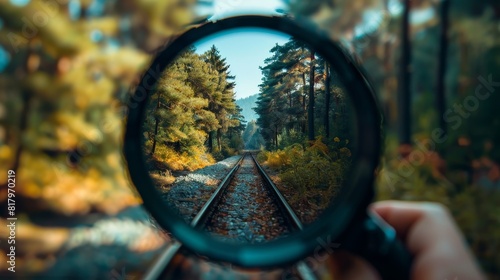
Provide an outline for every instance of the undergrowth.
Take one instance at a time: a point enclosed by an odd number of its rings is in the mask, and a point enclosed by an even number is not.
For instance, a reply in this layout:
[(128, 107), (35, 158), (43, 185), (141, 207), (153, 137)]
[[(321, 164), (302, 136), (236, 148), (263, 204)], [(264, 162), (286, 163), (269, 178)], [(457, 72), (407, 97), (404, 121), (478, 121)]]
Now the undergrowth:
[(281, 150), (273, 151), (263, 151), (256, 157), (260, 162), (272, 169), (278, 172), (280, 179), (284, 185), (293, 189), (295, 193), (291, 199), (293, 203), (297, 201), (308, 202), (308, 204), (322, 209), (326, 208), (338, 191), (344, 178), (344, 173), (349, 165), (351, 156), (350, 150), (346, 147), (338, 144), (340, 141), (332, 145), (328, 146), (322, 142), (320, 137), (317, 140), (307, 144), (294, 144)]
[[(166, 184), (171, 184), (175, 179), (171, 172), (180, 171), (192, 171), (206, 167), (215, 163), (215, 159), (208, 153), (206, 151), (205, 147), (192, 147), (190, 151), (177, 152), (170, 147), (163, 145), (157, 145), (154, 155), (150, 156), (148, 162), (150, 172), (151, 171), (153, 178), (160, 180)], [(146, 143), (146, 151), (151, 150), (148, 146), (149, 143)]]

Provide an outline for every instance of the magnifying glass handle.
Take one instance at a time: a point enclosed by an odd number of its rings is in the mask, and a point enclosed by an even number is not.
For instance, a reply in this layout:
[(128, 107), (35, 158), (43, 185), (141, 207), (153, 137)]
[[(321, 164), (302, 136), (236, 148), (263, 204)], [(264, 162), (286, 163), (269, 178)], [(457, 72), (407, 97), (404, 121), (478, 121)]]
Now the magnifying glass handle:
[(363, 257), (373, 265), (378, 271), (383, 279), (409, 279), (410, 277), (412, 262), (412, 257), (410, 253), (401, 241), (396, 236), (395, 230), (378, 216), (374, 213), (369, 213), (362, 225), (362, 235), (365, 242), (364, 246), (358, 247), (359, 251), (358, 254)]

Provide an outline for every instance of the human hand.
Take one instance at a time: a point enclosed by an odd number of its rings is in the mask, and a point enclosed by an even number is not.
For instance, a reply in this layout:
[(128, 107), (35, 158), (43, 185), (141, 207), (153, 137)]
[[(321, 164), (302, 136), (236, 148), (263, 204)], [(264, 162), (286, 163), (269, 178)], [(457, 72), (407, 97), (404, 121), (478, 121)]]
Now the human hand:
[[(411, 279), (420, 280), (460, 280), (464, 279), (471, 280), (480, 280), (485, 278), (476, 263), (473, 256), (467, 247), (463, 236), (446, 208), (440, 204), (423, 202), (412, 202), (387, 201), (375, 203), (370, 206), (370, 210), (376, 213), (396, 230), (398, 236), (404, 243), (414, 258), (411, 273)], [(340, 252), (334, 256), (334, 262), (337, 278), (344, 279), (381, 279), (373, 267), (365, 261), (346, 252)]]

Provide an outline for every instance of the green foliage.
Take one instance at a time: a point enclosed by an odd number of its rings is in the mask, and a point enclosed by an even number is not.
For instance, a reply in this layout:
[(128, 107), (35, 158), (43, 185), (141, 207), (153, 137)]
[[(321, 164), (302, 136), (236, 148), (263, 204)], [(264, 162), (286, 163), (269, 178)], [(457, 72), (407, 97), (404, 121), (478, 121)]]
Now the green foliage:
[(205, 93), (205, 98), (209, 100), (209, 108), (215, 115), (218, 122), (217, 128), (209, 132), (209, 136), (208, 147), (209, 151), (213, 151), (213, 139), (215, 134), (217, 142), (216, 150), (222, 151), (223, 147), (224, 138), (223, 134), (228, 133), (230, 139), (235, 134), (240, 135), (245, 127), (244, 122), (244, 118), (241, 113), (241, 109), (236, 103), (234, 89), (235, 85), (234, 81), (235, 77), (230, 74), (229, 69), (230, 67), (215, 46), (214, 46), (200, 57), (204, 62), (208, 64), (210, 69), (215, 76), (211, 83), (215, 86), (214, 91)]
[[(317, 205), (321, 208), (326, 207), (338, 191), (342, 184), (346, 170), (350, 165), (350, 151), (346, 146), (334, 151), (329, 149), (327, 145), (322, 142), (319, 136), (311, 145), (307, 144), (308, 148), (304, 148), (305, 145), (295, 144), (284, 149), (271, 152), (267, 151), (262, 152), (258, 155), (257, 159), (269, 167), (279, 172), (279, 177), (286, 186), (292, 188), (295, 192), (293, 199), (303, 201), (314, 200), (319, 201)], [(346, 155), (341, 157), (332, 157), (333, 154), (342, 154)]]
[(221, 150), (216, 149), (211, 153), (214, 158), (218, 161), (220, 161), (229, 157), (237, 155), (240, 151), (244, 149), (244, 144), (241, 136), (239, 135), (234, 135), (230, 138), (224, 138), (221, 144)]
[(257, 123), (261, 129), (261, 133), (263, 137), (268, 143), (267, 147), (276, 149), (280, 146), (278, 136), (287, 128), (293, 128), (300, 129), (304, 132), (306, 120), (306, 94), (308, 86), (306, 76), (309, 72), (311, 66), (307, 62), (309, 52), (304, 45), (295, 40), (291, 40), (282, 46), (277, 45), (271, 49), (272, 57), (265, 60), (266, 66), (262, 67), (263, 81), (260, 87), (260, 92), (257, 101), (257, 106), (255, 110), (259, 116)]
[(423, 135), (427, 136), (438, 126), (437, 119), (437, 114), (435, 109), (428, 104), (433, 104), (435, 99), (435, 95), (430, 92), (424, 92), (414, 98), (414, 103), (412, 113), (412, 120), (414, 121), (412, 125), (413, 130), (417, 135)]
[(496, 202), (500, 201), (500, 191), (485, 190), (478, 186), (469, 186), (460, 193), (453, 197), (451, 201), (450, 208), (457, 222), (464, 233), (473, 251), (478, 258), (483, 268), (492, 275), (500, 275), (500, 256), (498, 253), (500, 249), (500, 220), (498, 214), (500, 211), (500, 205)]
[[(203, 167), (213, 162), (213, 158), (206, 153), (212, 151), (216, 159), (220, 160), (235, 153), (244, 147), (240, 136), (244, 126), (244, 121), (241, 115), (241, 109), (235, 104), (233, 88), (235, 84), (229, 81), (235, 78), (228, 75), (228, 67), (220, 56), (218, 51), (215, 47), (200, 56), (193, 47), (183, 52), (165, 71), (158, 82), (156, 90), (149, 100), (143, 132), (145, 139), (145, 153), (152, 155), (156, 167), (160, 161), (170, 170), (191, 170)], [(215, 134), (218, 146), (213, 151), (213, 140)], [(208, 141), (208, 151), (204, 146)]]
[(350, 139), (351, 117), (352, 112), (348, 98), (343, 89), (342, 83), (331, 67), (323, 58), (307, 48), (302, 42), (292, 39), (283, 45), (277, 45), (271, 49), (272, 56), (265, 60), (265, 66), (261, 67), (263, 78), (255, 110), (258, 115), (257, 124), (260, 128), (260, 133), (265, 141), (267, 149), (282, 149), (296, 143), (301, 143), (306, 139), (314, 139), (318, 136), (322, 136), (329, 142), (332, 132)]
[(295, 129), (289, 129), (291, 130), (286, 130), (281, 133), (278, 138), (279, 140), (281, 150), (282, 149), (293, 145), (296, 143), (302, 143), (306, 142), (306, 136), (302, 133), (299, 131)]

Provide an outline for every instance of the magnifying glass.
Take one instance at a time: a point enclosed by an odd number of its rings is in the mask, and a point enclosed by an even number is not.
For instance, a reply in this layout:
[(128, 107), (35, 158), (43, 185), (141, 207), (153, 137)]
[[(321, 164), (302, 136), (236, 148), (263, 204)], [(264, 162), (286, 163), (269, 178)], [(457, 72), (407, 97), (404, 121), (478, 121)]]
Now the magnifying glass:
[[(380, 154), (381, 138), (381, 117), (372, 88), (362, 71), (344, 49), (314, 27), (283, 17), (240, 16), (202, 24), (184, 33), (158, 54), (132, 97), (126, 130), (124, 149), (130, 175), (147, 208), (160, 225), (178, 241), (177, 245), (213, 260), (245, 267), (271, 268), (294, 263), (320, 250), (331, 253), (332, 245), (359, 255), (371, 262), (384, 279), (409, 279), (411, 256), (396, 238), (394, 230), (366, 210), (374, 195), (373, 181)], [(245, 134), (242, 128), (244, 122), (235, 100), (237, 92), (255, 88), (258, 95), (255, 105), (256, 120), (246, 121), (254, 128)], [(238, 76), (232, 74), (231, 69), (243, 69)], [(211, 166), (200, 168), (200, 162), (211, 162)], [(260, 55), (263, 51), (269, 55), (263, 59)], [(255, 81), (254, 75), (260, 75), (260, 80)]]

